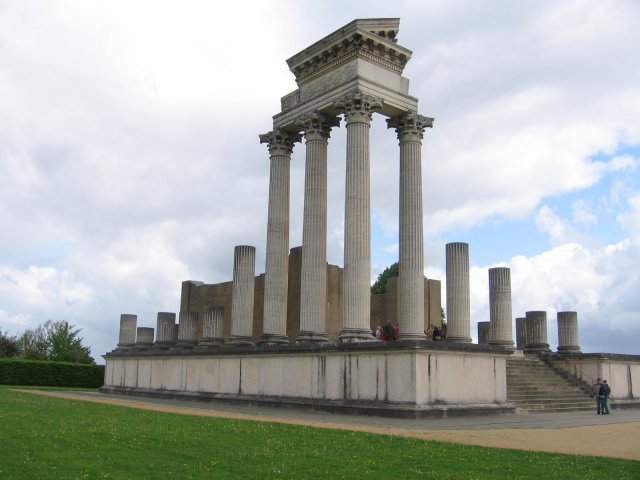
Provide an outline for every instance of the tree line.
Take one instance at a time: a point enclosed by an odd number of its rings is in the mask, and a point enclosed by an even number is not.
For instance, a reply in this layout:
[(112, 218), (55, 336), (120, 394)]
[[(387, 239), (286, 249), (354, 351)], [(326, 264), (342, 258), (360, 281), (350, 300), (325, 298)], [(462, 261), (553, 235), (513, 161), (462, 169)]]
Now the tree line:
[(0, 328), (0, 357), (12, 357), (33, 360), (44, 360), (68, 362), (86, 364), (95, 364), (95, 361), (91, 355), (90, 348), (82, 344), (83, 338), (79, 336), (81, 330), (65, 321), (55, 321), (49, 320), (35, 328), (29, 329), (16, 336), (11, 336)]

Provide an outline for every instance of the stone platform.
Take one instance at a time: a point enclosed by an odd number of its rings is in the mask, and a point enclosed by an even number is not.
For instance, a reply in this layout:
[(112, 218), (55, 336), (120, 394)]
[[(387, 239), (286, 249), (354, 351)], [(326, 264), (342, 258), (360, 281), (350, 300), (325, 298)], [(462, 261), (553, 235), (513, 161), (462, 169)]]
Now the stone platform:
[(295, 344), (283, 346), (157, 347), (117, 349), (106, 355), (105, 383), (101, 392), (209, 401), (234, 402), (338, 412), (412, 418), (505, 413), (515, 410), (507, 402), (506, 379), (506, 360), (508, 353), (492, 347), (427, 341), (398, 341), (389, 343), (374, 341), (354, 344)]

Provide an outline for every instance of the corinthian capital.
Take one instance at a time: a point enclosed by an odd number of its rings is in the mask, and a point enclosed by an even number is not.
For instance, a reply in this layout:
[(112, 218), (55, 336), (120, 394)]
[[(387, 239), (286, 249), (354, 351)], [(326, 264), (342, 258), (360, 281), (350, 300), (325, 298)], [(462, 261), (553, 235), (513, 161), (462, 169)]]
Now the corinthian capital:
[(432, 128), (434, 119), (417, 114), (417, 112), (408, 112), (399, 116), (387, 119), (388, 128), (395, 128), (399, 141), (421, 141), (422, 139), (425, 128)]
[(265, 134), (259, 135), (260, 143), (267, 143), (270, 155), (271, 156), (289, 156), (292, 154), (294, 142), (301, 142), (301, 134), (280, 129), (276, 129)]
[(314, 140), (322, 140), (326, 141), (330, 135), (331, 127), (339, 126), (340, 120), (338, 117), (329, 115), (316, 111), (302, 116), (297, 122), (304, 132), (305, 138), (307, 141)]
[(354, 123), (361, 123), (370, 124), (372, 113), (382, 109), (383, 100), (363, 93), (359, 90), (347, 95), (334, 103), (334, 108), (345, 113), (345, 118), (347, 125)]

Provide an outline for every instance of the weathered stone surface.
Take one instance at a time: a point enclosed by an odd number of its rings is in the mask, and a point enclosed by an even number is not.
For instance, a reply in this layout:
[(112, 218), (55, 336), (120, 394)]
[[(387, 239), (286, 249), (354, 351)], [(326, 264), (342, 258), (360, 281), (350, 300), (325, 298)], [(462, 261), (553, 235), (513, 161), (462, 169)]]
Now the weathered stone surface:
[(545, 311), (528, 311), (525, 315), (526, 320), (527, 342), (524, 349), (524, 353), (533, 353), (548, 352), (550, 350), (547, 338), (547, 320)]
[(231, 332), (229, 343), (239, 345), (253, 345), (253, 339), (252, 334), (253, 318), (254, 292), (255, 284), (255, 247), (245, 245), (235, 246), (234, 253), (233, 286), (232, 299), (231, 322)]
[(577, 312), (571, 311), (557, 312), (558, 342), (558, 347), (557, 351), (560, 353), (575, 353), (580, 352), (579, 338), (578, 333), (578, 319)]
[(154, 328), (146, 327), (137, 327), (136, 341), (135, 344), (138, 347), (145, 346), (152, 346), (154, 339)]
[(459, 242), (446, 243), (446, 279), (447, 301), (447, 341), (455, 342), (468, 343), (472, 341), (470, 334), (470, 294), (469, 271), (469, 247), (467, 243)]
[(157, 317), (156, 344), (161, 345), (168, 345), (176, 343), (177, 339), (177, 331), (175, 322), (177, 314), (169, 312), (158, 312)]
[(512, 329), (511, 279), (510, 276), (510, 269), (506, 267), (489, 268), (489, 290), (490, 312), (490, 337), (489, 344), (507, 349), (514, 350), (514, 345)]
[(132, 314), (121, 314), (120, 321), (119, 337), (118, 346), (121, 347), (125, 347), (134, 346), (136, 339), (136, 334), (137, 316)]

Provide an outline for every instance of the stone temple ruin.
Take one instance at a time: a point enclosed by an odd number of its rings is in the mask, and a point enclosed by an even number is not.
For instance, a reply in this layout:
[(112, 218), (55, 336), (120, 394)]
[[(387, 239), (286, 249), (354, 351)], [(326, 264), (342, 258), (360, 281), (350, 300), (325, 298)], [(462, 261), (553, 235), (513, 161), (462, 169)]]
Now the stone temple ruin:
[[(504, 267), (489, 269), (490, 320), (478, 323), (478, 344), (473, 344), (470, 332), (469, 257), (467, 243), (446, 244), (447, 341), (429, 341), (424, 334), (431, 324), (440, 324), (440, 281), (424, 278), (421, 148), (424, 133), (434, 119), (418, 114), (418, 100), (409, 94), (409, 81), (401, 75), (413, 52), (397, 44), (399, 19), (359, 19), (350, 23), (286, 60), (299, 88), (281, 98), (281, 111), (273, 117), (273, 130), (258, 137), (269, 148), (270, 170), (265, 274), (255, 276), (255, 246), (236, 246), (232, 281), (213, 285), (192, 281), (183, 282), (178, 324), (175, 313), (158, 312), (156, 329), (137, 326), (136, 315), (122, 314), (118, 347), (106, 355), (104, 392), (297, 406), (338, 411), (414, 417), (474, 412), (494, 413), (536, 409), (512, 393), (513, 378), (542, 366), (569, 379), (567, 388), (577, 389), (573, 406), (592, 403), (580, 390), (601, 375), (615, 385), (613, 403), (621, 406), (634, 404), (640, 389), (640, 358), (636, 356), (580, 353), (576, 312), (558, 312), (558, 353), (551, 353), (547, 339), (546, 311), (531, 311), (516, 320), (516, 343), (513, 339), (510, 270)], [(371, 249), (369, 131), (373, 113), (387, 117), (387, 125), (396, 131), (399, 145), (399, 278), (390, 281), (386, 295), (370, 295)], [(327, 264), (327, 146), (332, 128), (338, 128), (342, 116), (347, 129), (344, 252), (344, 268)], [(289, 250), (290, 161), (294, 144), (303, 140), (306, 150), (303, 228), (303, 246)], [(372, 329), (388, 320), (400, 325), (398, 341), (381, 342), (372, 335)]]

